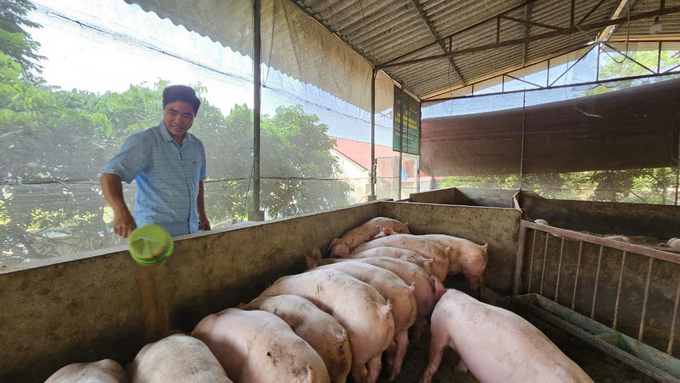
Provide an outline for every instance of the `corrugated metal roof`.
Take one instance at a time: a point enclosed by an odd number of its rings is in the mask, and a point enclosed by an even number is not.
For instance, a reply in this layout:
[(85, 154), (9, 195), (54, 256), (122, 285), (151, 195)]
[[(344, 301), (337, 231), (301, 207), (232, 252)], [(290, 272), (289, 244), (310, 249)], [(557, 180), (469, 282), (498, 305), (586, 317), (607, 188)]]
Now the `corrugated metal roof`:
[[(536, 0), (527, 5), (523, 0), (496, 1), (492, 0), (348, 0), (340, 2), (333, 0), (300, 0), (309, 11), (317, 14), (356, 48), (363, 52), (372, 64), (382, 64), (399, 58), (404, 60), (439, 55), (449, 48), (448, 36), (456, 34), (451, 40), (453, 51), (463, 49), (497, 43), (497, 20), (493, 17), (505, 12), (505, 16), (522, 20), (527, 16), (530, 21), (563, 28), (569, 27), (571, 20), (571, 0)], [(456, 56), (451, 60), (445, 58), (383, 69), (393, 78), (404, 83), (407, 89), (421, 97), (485, 80), (499, 74), (573, 50), (596, 39), (603, 28), (530, 42), (524, 45), (517, 45)], [(500, 19), (500, 42), (538, 35), (554, 30), (534, 25), (529, 26), (515, 21)], [(608, 21), (621, 1), (611, 0), (603, 3), (588, 17), (584, 24)], [(578, 24), (600, 0), (575, 0), (574, 22)], [(658, 0), (643, 0), (638, 2), (636, 12), (658, 9)], [(421, 16), (415, 2), (423, 9), (426, 20)], [(666, 0), (667, 7), (673, 6), (674, 1)], [(488, 21), (470, 28), (488, 19)]]
[[(680, 15), (676, 14), (665, 15), (660, 17), (660, 21), (663, 26), (662, 34), (669, 34), (680, 33)], [(650, 28), (654, 22), (654, 19), (647, 19), (645, 20), (635, 21), (630, 23), (630, 36), (643, 35), (650, 35)], [(659, 9), (659, 0), (636, 0), (629, 13), (633, 14), (643, 12), (654, 11)], [(614, 31), (613, 36), (624, 38), (629, 34), (628, 25), (620, 25)], [(665, 5), (667, 8), (676, 6), (680, 6), (680, 0), (666, 0)], [(627, 12), (623, 12), (621, 16), (626, 18)]]

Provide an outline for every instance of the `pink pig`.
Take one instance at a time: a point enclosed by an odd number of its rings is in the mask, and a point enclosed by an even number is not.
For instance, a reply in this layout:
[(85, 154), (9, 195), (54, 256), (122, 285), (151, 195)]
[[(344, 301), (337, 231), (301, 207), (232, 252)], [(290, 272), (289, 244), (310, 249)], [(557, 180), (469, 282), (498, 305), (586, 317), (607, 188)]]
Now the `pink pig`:
[(415, 251), (391, 247), (378, 247), (358, 253), (351, 254), (341, 258), (346, 259), (356, 259), (378, 257), (389, 257), (403, 260), (421, 267), (428, 275), (432, 276), (432, 263), (434, 259), (424, 257), (423, 255)]
[(448, 346), (458, 353), (461, 359), (457, 369), (464, 371), (469, 370), (480, 383), (542, 383), (547, 382), (580, 383), (593, 382), (583, 370), (565, 355), (542, 333), (527, 321), (512, 312), (483, 303), (457, 290), (448, 289), (435, 308), (431, 320), (431, 339), (429, 364), (419, 383), (430, 383), (441, 362), (443, 351)]
[(403, 223), (397, 220), (384, 217), (376, 217), (351, 230), (342, 237), (333, 239), (329, 248), (330, 253), (329, 257), (341, 257), (349, 254), (357, 247), (370, 240), (379, 233), (381, 227), (388, 227), (399, 233), (409, 233), (408, 223)]
[(303, 383), (329, 383), (330, 381), (324, 362), (309, 344), (296, 335), (284, 321), (275, 315), (265, 311), (246, 311), (231, 307), (219, 313), (210, 315), (202, 319), (191, 334), (205, 343), (224, 368), (228, 376), (237, 383), (257, 383), (280, 382)]
[(352, 354), (352, 366), (351, 373), (355, 382), (360, 383), (366, 382), (375, 383), (382, 368), (381, 355), (390, 345), (394, 336), (394, 320), (391, 312), (392, 308), (379, 293), (375, 288), (343, 272), (331, 270), (313, 270), (302, 274), (282, 277), (260, 295), (263, 296), (274, 296), (286, 294), (299, 295), (309, 300), (322, 310), (332, 315), (345, 329), (349, 335)]
[(120, 364), (110, 359), (107, 359), (96, 362), (90, 363), (77, 363), (68, 365), (60, 369), (47, 379), (45, 383), (72, 383), (81, 381), (86, 382), (115, 383), (126, 383), (130, 382), (128, 375)]
[[(427, 324), (427, 316), (431, 313), (439, 299), (445, 290), (444, 286), (441, 281), (434, 277), (430, 277), (420, 268), (415, 265), (400, 259), (385, 257), (372, 257), (353, 260), (374, 265), (394, 273), (408, 285), (414, 287), (413, 294), (416, 300), (417, 316), (413, 326), (413, 339), (417, 340)], [(313, 268), (318, 266), (342, 262), (348, 262), (352, 260), (331, 258), (317, 260), (307, 257), (307, 264), (308, 268)]]
[(145, 346), (136, 356), (129, 369), (132, 383), (157, 383), (174, 382), (197, 383), (209, 382), (220, 383), (231, 383), (224, 369), (210, 350), (202, 341), (184, 334), (176, 334)]
[(332, 383), (344, 383), (351, 369), (351, 352), (349, 338), (343, 326), (330, 315), (318, 308), (308, 300), (296, 295), (281, 295), (272, 297), (262, 296), (255, 299), (248, 304), (238, 307), (245, 310), (263, 310), (273, 313), (286, 322), (296, 334), (310, 344), (323, 360), (327, 368)]
[(413, 294), (414, 286), (410, 286), (392, 272), (363, 262), (349, 261), (322, 266), (316, 270), (332, 269), (344, 272), (372, 286), (388, 301), (392, 302), (392, 313), (394, 321), (394, 339), (397, 349), (389, 349), (387, 361), (392, 370), (388, 381), (393, 381), (400, 372), (402, 363), (405, 356), (408, 344), (408, 331), (415, 321), (417, 312), (416, 300)]

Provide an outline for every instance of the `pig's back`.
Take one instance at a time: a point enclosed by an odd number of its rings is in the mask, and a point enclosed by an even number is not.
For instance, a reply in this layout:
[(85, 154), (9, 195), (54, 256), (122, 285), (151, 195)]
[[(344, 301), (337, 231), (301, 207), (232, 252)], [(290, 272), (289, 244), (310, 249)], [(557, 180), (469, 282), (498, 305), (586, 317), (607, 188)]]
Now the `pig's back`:
[(464, 294), (456, 291), (456, 296), (452, 298), (449, 291), (443, 296), (438, 305), (442, 305), (443, 310), (435, 309), (437, 318), (433, 318), (433, 326), (441, 325), (445, 321), (454, 346), (470, 370), (480, 382), (494, 382), (501, 381), (505, 383), (544, 382), (593, 382), (582, 369), (564, 354), (541, 332), (527, 321), (515, 314), (506, 310), (479, 302)]

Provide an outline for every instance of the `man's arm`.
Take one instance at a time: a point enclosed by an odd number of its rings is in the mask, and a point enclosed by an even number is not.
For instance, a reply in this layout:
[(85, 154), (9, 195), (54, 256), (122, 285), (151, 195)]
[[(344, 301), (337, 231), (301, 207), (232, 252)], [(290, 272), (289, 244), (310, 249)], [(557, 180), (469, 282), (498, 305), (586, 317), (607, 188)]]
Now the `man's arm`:
[(125, 238), (127, 238), (136, 227), (136, 223), (125, 203), (123, 195), (123, 191), (121, 179), (118, 175), (107, 173), (103, 173), (100, 179), (103, 195), (105, 199), (112, 208), (114, 212), (114, 219), (112, 223), (115, 233)]
[(197, 201), (197, 205), (199, 217), (199, 230), (203, 230), (206, 231), (210, 230), (210, 225), (209, 221), (205, 212), (204, 193), (204, 182), (199, 180), (199, 191)]

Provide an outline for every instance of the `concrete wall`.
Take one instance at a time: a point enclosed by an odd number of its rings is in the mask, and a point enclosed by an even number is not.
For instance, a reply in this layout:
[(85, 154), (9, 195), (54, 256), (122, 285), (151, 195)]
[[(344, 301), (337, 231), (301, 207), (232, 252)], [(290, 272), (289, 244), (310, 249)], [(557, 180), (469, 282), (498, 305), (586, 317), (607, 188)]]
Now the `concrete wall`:
[(140, 288), (140, 280), (150, 284), (155, 301), (164, 302), (169, 313), (169, 327), (189, 332), (205, 315), (251, 300), (280, 276), (304, 270), (304, 257), (317, 246), (327, 247), (333, 238), (379, 214), (381, 201), (321, 213), (269, 222), (255, 226), (207, 234), (197, 234), (176, 238), (174, 254), (163, 264), (148, 268), (136, 265), (124, 249), (83, 255), (32, 264), (26, 269), (0, 273), (0, 382), (40, 382), (66, 364), (112, 358), (124, 364), (130, 362), (140, 348), (153, 337), (149, 336)]
[(473, 188), (448, 188), (431, 191), (411, 194), (410, 198), (413, 202), (460, 205), (512, 208), (512, 197), (516, 192), (515, 190), (495, 189)]
[(520, 196), (520, 204), (522, 208), (531, 219), (545, 219), (553, 226), (573, 230), (604, 234), (643, 235), (666, 239), (680, 236), (680, 206), (658, 205), (623, 203), (580, 201), (545, 199), (532, 192), (522, 192)]
[(515, 264), (515, 260), (518, 244), (518, 234), (520, 211), (515, 209), (492, 208), (418, 203), (385, 202), (380, 205), (380, 214), (409, 223), (410, 230), (415, 234), (446, 234), (469, 239), (479, 244), (489, 242), (489, 262), (484, 277), (486, 286), (495, 290), (501, 294), (508, 294), (512, 292)]

